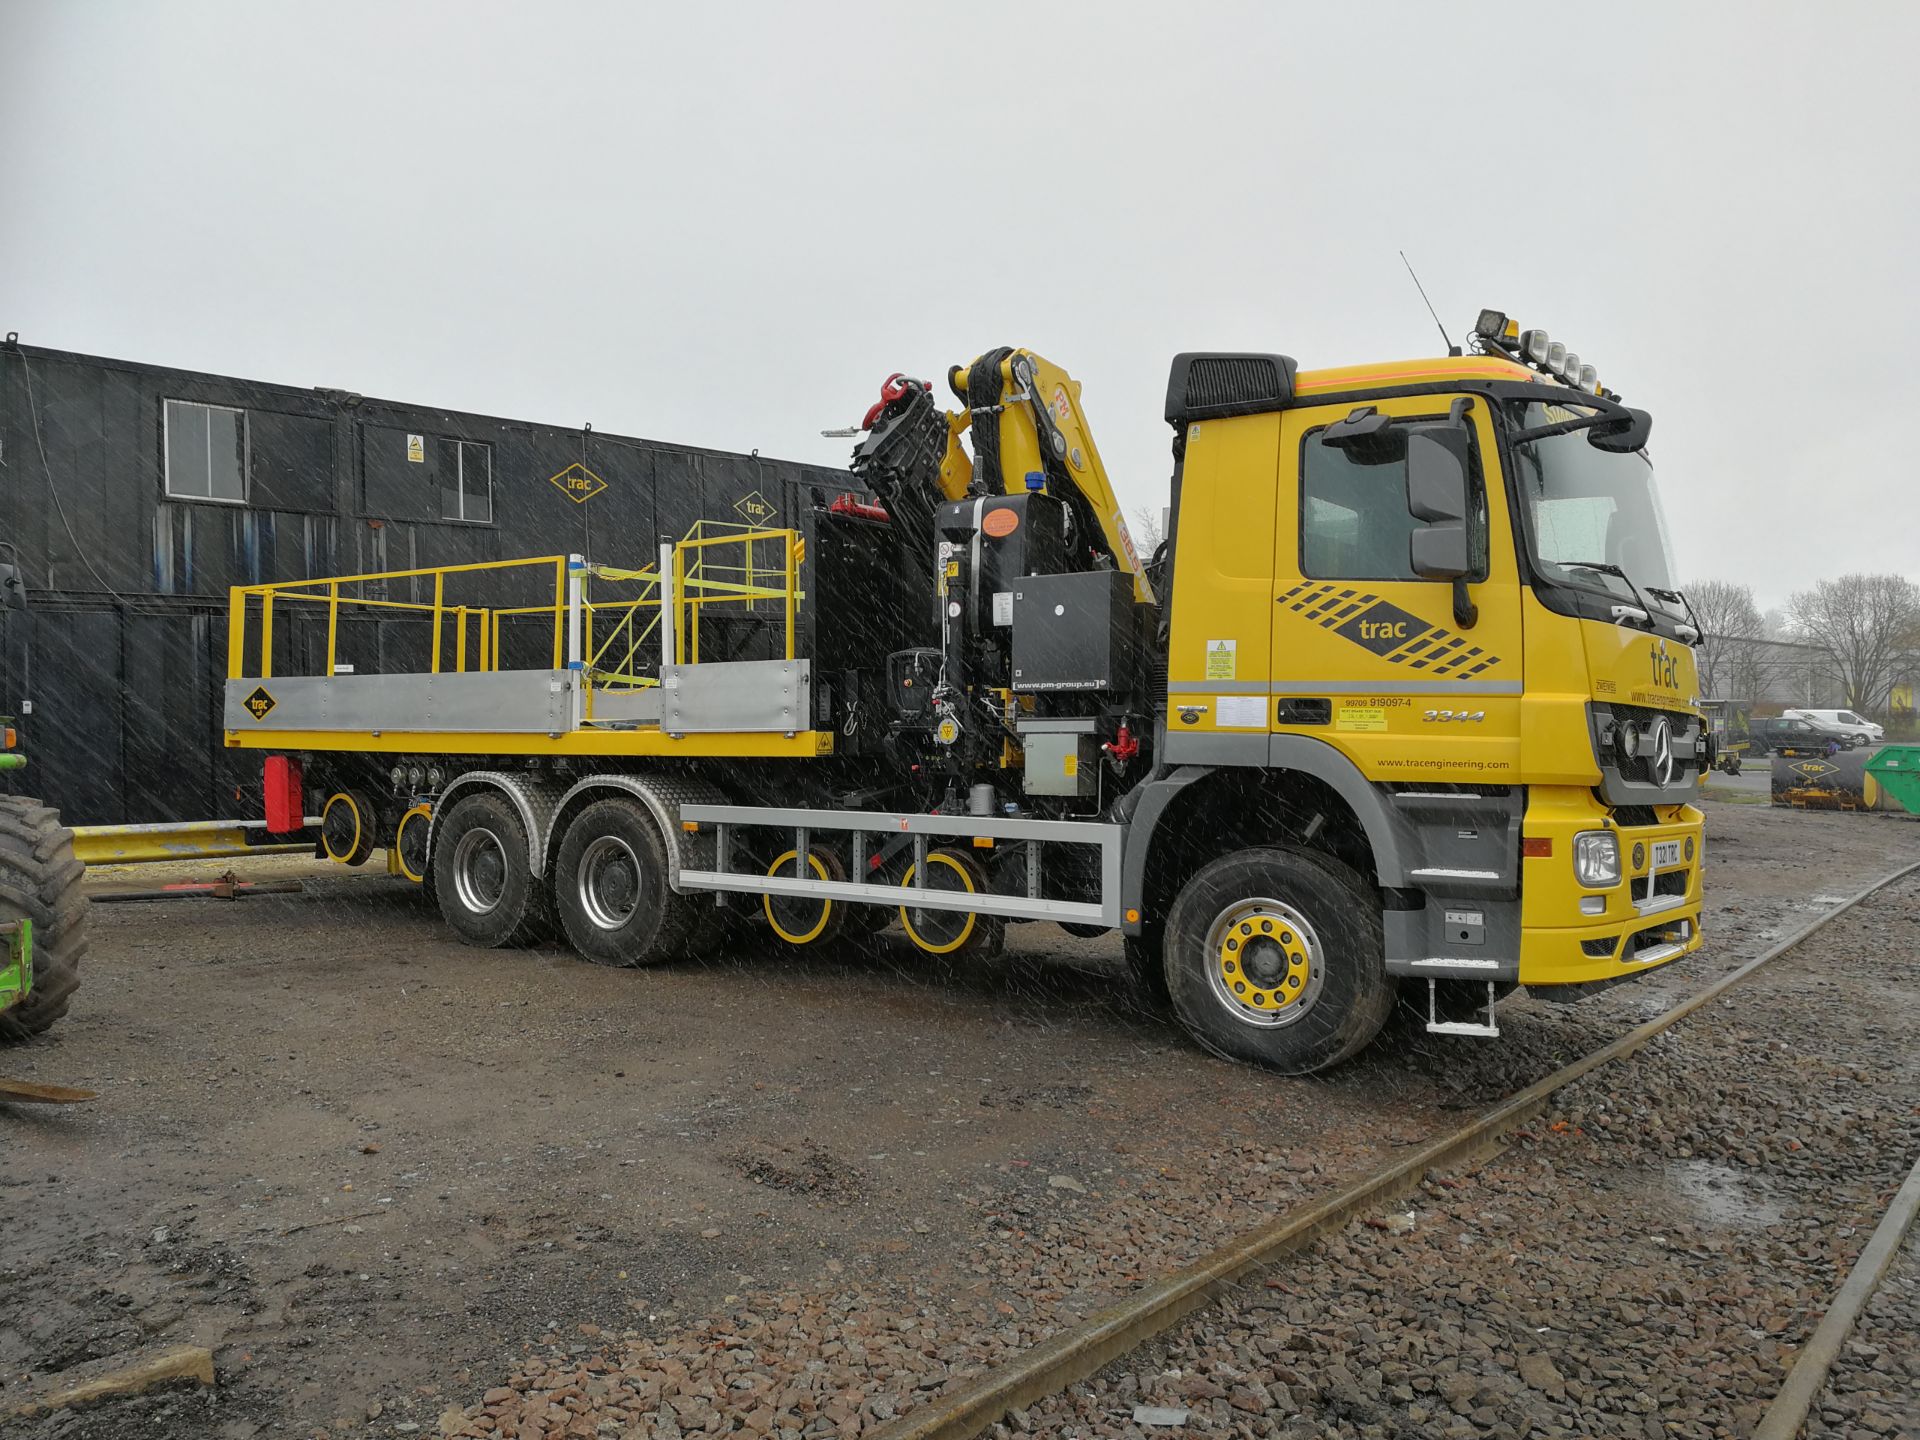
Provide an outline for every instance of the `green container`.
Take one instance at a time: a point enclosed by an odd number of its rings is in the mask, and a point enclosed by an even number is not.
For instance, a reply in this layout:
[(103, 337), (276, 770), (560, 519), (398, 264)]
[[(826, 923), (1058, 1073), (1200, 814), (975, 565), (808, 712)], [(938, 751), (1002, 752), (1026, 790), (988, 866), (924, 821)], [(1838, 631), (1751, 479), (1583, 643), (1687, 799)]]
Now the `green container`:
[(1889, 745), (1880, 749), (1866, 764), (1865, 771), (1874, 778), (1878, 787), (1909, 813), (1920, 814), (1920, 745)]

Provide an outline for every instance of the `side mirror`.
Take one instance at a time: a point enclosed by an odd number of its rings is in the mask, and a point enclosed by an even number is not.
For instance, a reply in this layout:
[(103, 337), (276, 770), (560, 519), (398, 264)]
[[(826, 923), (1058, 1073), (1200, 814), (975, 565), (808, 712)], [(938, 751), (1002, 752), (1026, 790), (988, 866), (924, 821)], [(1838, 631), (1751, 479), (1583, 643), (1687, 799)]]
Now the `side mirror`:
[(27, 608), (25, 588), (17, 566), (0, 563), (0, 605), (7, 609), (23, 610)]
[(1624, 416), (1603, 420), (1590, 428), (1588, 434), (1589, 443), (1595, 448), (1613, 453), (1630, 453), (1643, 449), (1647, 443), (1651, 426), (1651, 415), (1645, 410), (1627, 408)]
[(1461, 579), (1471, 571), (1466, 521), (1469, 509), (1470, 456), (1468, 430), (1461, 424), (1422, 426), (1407, 432), (1406, 502), (1411, 515), (1425, 523), (1410, 536), (1410, 565), (1416, 575), (1430, 579)]

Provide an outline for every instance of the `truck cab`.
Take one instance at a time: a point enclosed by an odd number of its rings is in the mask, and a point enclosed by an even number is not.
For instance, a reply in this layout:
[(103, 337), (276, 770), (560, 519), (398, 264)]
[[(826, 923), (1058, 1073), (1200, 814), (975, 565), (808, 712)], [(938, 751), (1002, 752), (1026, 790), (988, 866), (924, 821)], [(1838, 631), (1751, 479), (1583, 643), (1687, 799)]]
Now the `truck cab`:
[(1482, 354), (1312, 371), (1284, 357), (1184, 356), (1174, 366), (1167, 407), (1177, 453), (1167, 629), (1166, 777), (1141, 808), (1158, 806), (1155, 849), (1139, 857), (1148, 917), (1166, 914), (1199, 854), (1193, 840), (1205, 829), (1307, 842), (1334, 855), (1379, 896), (1386, 972), (1427, 986), (1437, 1026), (1464, 995), (1487, 1001), (1517, 984), (1560, 996), (1643, 972), (1697, 949), (1704, 836), (1695, 790), (1713, 762), (1691, 645), (1699, 636), (1675, 580), (1640, 412), (1626, 412), (1594, 379), (1569, 384), (1523, 358), (1546, 343), (1492, 313), (1481, 318)]

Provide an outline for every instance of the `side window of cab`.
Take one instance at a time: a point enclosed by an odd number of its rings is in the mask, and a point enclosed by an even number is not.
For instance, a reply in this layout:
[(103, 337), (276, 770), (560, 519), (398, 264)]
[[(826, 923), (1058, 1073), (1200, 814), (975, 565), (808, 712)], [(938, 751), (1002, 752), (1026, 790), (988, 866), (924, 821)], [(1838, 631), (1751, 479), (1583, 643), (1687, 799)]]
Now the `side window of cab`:
[[(1303, 577), (1333, 580), (1420, 581), (1410, 562), (1411, 535), (1422, 525), (1407, 509), (1405, 426), (1395, 425), (1363, 444), (1333, 445), (1325, 441), (1325, 427), (1311, 431), (1302, 440), (1301, 470), (1300, 563)], [(1487, 497), (1476, 437), (1472, 442), (1468, 540), (1473, 572), (1467, 579), (1477, 582), (1487, 579), (1489, 538)]]

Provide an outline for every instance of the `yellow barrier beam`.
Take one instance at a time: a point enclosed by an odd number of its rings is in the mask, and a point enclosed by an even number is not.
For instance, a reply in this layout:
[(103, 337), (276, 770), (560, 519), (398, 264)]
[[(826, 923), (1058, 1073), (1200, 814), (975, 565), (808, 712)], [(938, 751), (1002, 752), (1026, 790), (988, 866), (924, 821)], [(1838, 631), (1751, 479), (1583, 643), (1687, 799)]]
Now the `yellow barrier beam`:
[[(280, 853), (313, 853), (313, 842), (265, 840), (253, 844), (249, 837), (266, 837), (264, 822), (218, 821), (73, 827), (75, 856), (88, 866), (225, 858)], [(313, 816), (306, 823), (316, 827), (320, 820)]]

